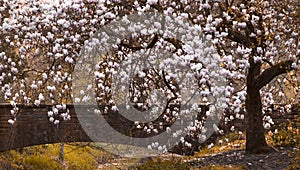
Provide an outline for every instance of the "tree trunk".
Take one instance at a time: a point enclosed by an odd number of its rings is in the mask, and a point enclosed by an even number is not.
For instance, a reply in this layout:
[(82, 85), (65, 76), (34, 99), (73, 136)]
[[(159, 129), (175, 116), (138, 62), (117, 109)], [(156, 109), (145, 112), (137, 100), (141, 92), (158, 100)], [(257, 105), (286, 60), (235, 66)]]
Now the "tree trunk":
[(249, 153), (262, 153), (268, 151), (269, 149), (266, 142), (264, 132), (263, 122), (262, 105), (259, 89), (248, 87), (247, 91), (246, 108), (246, 116), (247, 120), (246, 125), (246, 152)]
[(62, 162), (64, 162), (64, 142), (61, 142), (60, 145), (59, 156), (59, 160)]
[(255, 79), (260, 73), (260, 71), (261, 63), (257, 62), (254, 62), (254, 58), (250, 58), (249, 60), (250, 66), (248, 71), (247, 80), (247, 87), (246, 108), (246, 152), (249, 153), (263, 153), (269, 150), (268, 146), (265, 139), (264, 131), (263, 122), (262, 103), (259, 88), (256, 86)]

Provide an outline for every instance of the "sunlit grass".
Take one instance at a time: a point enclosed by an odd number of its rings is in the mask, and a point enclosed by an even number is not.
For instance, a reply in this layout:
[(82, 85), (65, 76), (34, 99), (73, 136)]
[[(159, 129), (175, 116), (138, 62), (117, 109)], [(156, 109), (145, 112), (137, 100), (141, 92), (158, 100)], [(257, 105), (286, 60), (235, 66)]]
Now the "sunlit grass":
[(228, 151), (245, 149), (246, 140), (245, 139), (245, 134), (243, 133), (231, 133), (222, 137), (210, 146), (201, 147), (199, 152), (196, 152), (194, 157), (205, 156), (213, 154), (215, 154)]
[(65, 152), (64, 161), (59, 159), (59, 144), (51, 144), (35, 146), (27, 147), (22, 149), (16, 150), (7, 151), (0, 154), (0, 166), (4, 169), (40, 169), (97, 169), (100, 164), (104, 164), (109, 161), (113, 160), (114, 156), (100, 149), (96, 149), (89, 145), (85, 143), (73, 143), (71, 144), (65, 144), (64, 151)]

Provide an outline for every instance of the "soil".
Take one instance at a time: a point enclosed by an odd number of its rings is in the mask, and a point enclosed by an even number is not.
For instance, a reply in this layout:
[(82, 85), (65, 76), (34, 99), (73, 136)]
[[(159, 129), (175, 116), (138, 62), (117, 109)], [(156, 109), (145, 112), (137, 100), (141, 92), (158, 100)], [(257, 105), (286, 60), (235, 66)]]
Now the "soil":
[(295, 152), (299, 149), (295, 148), (280, 148), (265, 154), (247, 154), (246, 155), (245, 150), (237, 150), (231, 151), (215, 154), (199, 157), (193, 159), (188, 161), (189, 163), (190, 161), (191, 166), (200, 168), (205, 166), (214, 165), (221, 165), (230, 167), (230, 166), (234, 165), (238, 165), (250, 170), (282, 170), (287, 168), (292, 162), (294, 158), (295, 154)]

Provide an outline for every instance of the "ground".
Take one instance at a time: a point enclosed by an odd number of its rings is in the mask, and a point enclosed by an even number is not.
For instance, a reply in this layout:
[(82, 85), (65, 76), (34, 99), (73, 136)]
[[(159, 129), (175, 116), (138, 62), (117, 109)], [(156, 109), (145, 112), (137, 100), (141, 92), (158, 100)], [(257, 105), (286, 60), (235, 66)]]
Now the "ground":
[(198, 157), (190, 160), (190, 164), (194, 167), (202, 167), (214, 165), (220, 165), (225, 166), (229, 168), (233, 166), (237, 166), (242, 169), (257, 170), (282, 170), (288, 168), (292, 164), (297, 148), (280, 148), (276, 151), (274, 151), (267, 154), (245, 154), (245, 150), (237, 150), (224, 152), (222, 153), (212, 154), (205, 156)]
[[(245, 154), (245, 133), (231, 133), (217, 140), (216, 143), (200, 148), (200, 152), (196, 152), (194, 156), (183, 156), (169, 153), (164, 155), (139, 159), (135, 158), (125, 158), (110, 154), (103, 150), (96, 143), (65, 143), (65, 153), (63, 161), (59, 159), (59, 144), (51, 144), (28, 147), (21, 149), (0, 153), (0, 170), (25, 169), (57, 169), (61, 170), (68, 169), (97, 169), (114, 170), (121, 169), (125, 170), (129, 169), (153, 170), (159, 169), (168, 170), (194, 170), (199, 169), (228, 170), (226, 169), (235, 170), (249, 169), (270, 170), (299, 169), (300, 150), (299, 145), (294, 145), (300, 139), (291, 136), (297, 134), (290, 130), (280, 132), (276, 135), (272, 134), (266, 134), (270, 146), (273, 146), (274, 151), (264, 154)], [(279, 144), (286, 146), (277, 146)]]

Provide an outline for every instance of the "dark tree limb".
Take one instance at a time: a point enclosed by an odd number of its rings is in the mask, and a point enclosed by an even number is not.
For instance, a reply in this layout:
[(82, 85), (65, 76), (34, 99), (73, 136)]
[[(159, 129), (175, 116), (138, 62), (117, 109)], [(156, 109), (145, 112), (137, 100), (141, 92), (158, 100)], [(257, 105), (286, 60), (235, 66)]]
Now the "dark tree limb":
[(233, 41), (243, 45), (246, 47), (250, 47), (249, 48), (251, 47), (253, 43), (249, 37), (240, 33), (240, 32), (235, 31), (231, 29), (228, 29), (228, 33), (227, 38)]
[(266, 59), (263, 59), (261, 60), (265, 62), (271, 66), (275, 65)]
[(125, 43), (123, 40), (119, 45), (129, 49), (133, 51), (133, 52), (138, 51), (144, 49), (148, 49), (153, 48), (156, 43), (159, 39), (159, 37), (156, 33), (153, 38), (149, 44), (148, 43), (147, 47), (138, 46), (134, 46), (129, 43)]
[(176, 49), (182, 49), (182, 42), (179, 40), (175, 38), (165, 38), (163, 39), (175, 46)]
[(267, 69), (263, 72), (260, 75), (256, 76), (254, 81), (255, 85), (258, 89), (260, 89), (267, 84), (278, 75), (286, 73), (294, 69), (291, 67), (293, 62), (292, 60), (287, 60), (282, 62), (281, 62)]
[(159, 39), (159, 37), (156, 33), (152, 40), (148, 45), (146, 48), (149, 49), (149, 48), (153, 48), (156, 43)]

